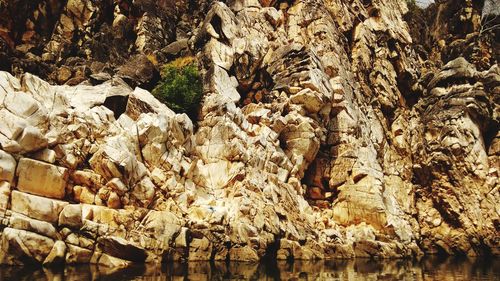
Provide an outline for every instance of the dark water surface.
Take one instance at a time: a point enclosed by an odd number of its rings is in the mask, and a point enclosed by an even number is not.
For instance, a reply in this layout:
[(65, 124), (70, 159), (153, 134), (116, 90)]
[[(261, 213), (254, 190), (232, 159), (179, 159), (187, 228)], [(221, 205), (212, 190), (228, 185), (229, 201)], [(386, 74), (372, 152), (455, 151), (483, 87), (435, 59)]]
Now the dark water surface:
[(450, 280), (459, 281), (500, 280), (500, 258), (492, 258), (470, 259), (464, 258), (426, 258), (420, 261), (400, 260), (384, 260), (376, 261), (364, 259), (350, 260), (320, 261), (311, 262), (295, 261), (294, 263), (280, 262), (253, 264), (232, 262), (228, 264), (223, 262), (192, 262), (184, 264), (178, 263), (169, 264), (158, 267), (148, 266), (141, 266), (120, 270), (98, 267), (94, 265), (67, 266), (53, 269), (30, 267), (0, 267), (0, 280), (24, 280), (28, 281), (51, 280), (110, 280), (114, 281), (125, 280), (248, 280), (430, 280), (443, 281)]

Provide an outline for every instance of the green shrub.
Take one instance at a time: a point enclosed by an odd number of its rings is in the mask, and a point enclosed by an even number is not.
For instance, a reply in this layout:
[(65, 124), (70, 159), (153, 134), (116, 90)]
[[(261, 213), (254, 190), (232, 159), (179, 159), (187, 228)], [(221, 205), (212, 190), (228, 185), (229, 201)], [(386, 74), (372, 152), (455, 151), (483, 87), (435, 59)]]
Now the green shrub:
[(155, 97), (177, 113), (185, 113), (189, 115), (191, 119), (196, 118), (197, 113), (202, 97), (202, 84), (201, 77), (195, 62), (192, 59), (188, 60), (184, 59), (174, 61), (163, 66), (161, 73), (161, 79), (158, 85), (154, 88), (152, 92)]

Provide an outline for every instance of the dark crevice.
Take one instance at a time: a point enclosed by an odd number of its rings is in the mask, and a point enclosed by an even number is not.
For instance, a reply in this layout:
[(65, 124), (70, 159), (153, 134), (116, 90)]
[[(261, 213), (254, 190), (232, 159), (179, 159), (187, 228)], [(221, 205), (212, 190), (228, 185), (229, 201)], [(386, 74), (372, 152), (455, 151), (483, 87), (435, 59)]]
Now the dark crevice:
[[(246, 84), (239, 81), (237, 89), (241, 97), (238, 106), (242, 107), (250, 103), (272, 103), (276, 97), (270, 95), (271, 91), (274, 87), (274, 83), (272, 77), (266, 70), (262, 69), (258, 69), (255, 73), (253, 77), (249, 77), (251, 80), (251, 82)], [(236, 69), (234, 65), (230, 71), (230, 75), (236, 76)]]
[(280, 248), (280, 243), (281, 239), (279, 236), (275, 236), (275, 237), (274, 241), (267, 246), (264, 256), (263, 256), (262, 260), (267, 263), (271, 263), (276, 262), (277, 258), (277, 253)]
[(422, 94), (423, 93), (416, 91), (412, 90), (412, 86), (411, 84), (413, 79), (411, 73), (404, 71), (397, 76), (397, 85), (400, 92), (403, 96), (408, 107), (411, 108), (417, 103), (420, 98)]
[(223, 43), (227, 45), (230, 45), (230, 43), (228, 39), (225, 35), (222, 29), (222, 20), (219, 15), (215, 14), (212, 18), (210, 22), (210, 23), (216, 32), (219, 36), (218, 40)]
[(441, 246), (437, 244), (435, 244), (436, 252), (435, 256), (437, 256), (439, 258), (444, 259), (448, 257), (449, 257), (450, 254)]
[(395, 114), (394, 108), (391, 107), (383, 104), (382, 105), (381, 103), (380, 108), (383, 114), (387, 121), (388, 126), (390, 127), (394, 120)]
[(440, 199), (439, 195), (433, 194), (434, 198), (433, 199), (434, 207), (439, 213), (444, 220), (450, 225), (456, 228), (460, 228), (462, 225), (459, 219), (460, 214), (453, 212), (454, 209), (446, 202), (441, 198)]
[(126, 110), (126, 108), (128, 101), (128, 96), (113, 96), (106, 98), (104, 103), (103, 105), (112, 111), (113, 111), (115, 119), (118, 119), (122, 113), (123, 114)]
[(485, 147), (485, 151), (488, 152), (488, 151), (496, 137), (500, 128), (500, 124), (497, 122), (491, 122), (489, 126), (488, 126), (486, 130), (483, 134), (483, 139)]

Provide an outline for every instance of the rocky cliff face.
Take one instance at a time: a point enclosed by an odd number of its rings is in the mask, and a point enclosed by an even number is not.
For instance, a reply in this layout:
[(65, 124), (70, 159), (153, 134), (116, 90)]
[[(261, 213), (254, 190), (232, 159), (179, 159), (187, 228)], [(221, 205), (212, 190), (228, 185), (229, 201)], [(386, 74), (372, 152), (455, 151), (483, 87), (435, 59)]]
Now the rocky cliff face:
[[(424, 253), (439, 253), (475, 255), (499, 253), (500, 201), (498, 174), (500, 152), (499, 117), (500, 70), (496, 63), (498, 56), (490, 47), (488, 60), (475, 61), (465, 55), (427, 56), (430, 44), (413, 40), (403, 16), (409, 11), (403, 1), (259, 1), (255, 0), (218, 2), (80, 1), (9, 1), (2, 4), (1, 41), (4, 66), (16, 75), (29, 70), (52, 82), (66, 85), (53, 85), (27, 72), (17, 77), (3, 71), (0, 77), (0, 206), (2, 227), (0, 261), (7, 264), (92, 262), (112, 267), (128, 266), (131, 262), (161, 262), (169, 259), (254, 261), (262, 258), (293, 259), (418, 256)], [(195, 55), (203, 74), (205, 94), (197, 121), (184, 114), (176, 114), (138, 86), (149, 88), (155, 83), (155, 64), (188, 54)], [(477, 35), (477, 42), (495, 42), (495, 29)], [(13, 12), (24, 4), (29, 6), (17, 18)], [(438, 44), (441, 49), (461, 38)], [(443, 11), (448, 3), (442, 3), (434, 11)], [(431, 34), (434, 41), (442, 40), (439, 34)], [(471, 33), (481, 27), (471, 25)]]

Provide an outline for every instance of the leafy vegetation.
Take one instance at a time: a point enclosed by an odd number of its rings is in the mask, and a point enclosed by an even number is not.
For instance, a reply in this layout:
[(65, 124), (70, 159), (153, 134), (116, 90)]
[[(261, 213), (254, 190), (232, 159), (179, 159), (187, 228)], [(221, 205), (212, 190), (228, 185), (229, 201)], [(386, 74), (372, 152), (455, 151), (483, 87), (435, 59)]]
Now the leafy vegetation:
[(202, 97), (202, 81), (196, 64), (193, 57), (188, 57), (186, 58), (181, 58), (164, 65), (161, 71), (161, 79), (158, 85), (153, 90), (153, 95), (171, 109), (178, 113), (185, 113), (189, 115), (191, 119), (196, 118), (197, 113)]

